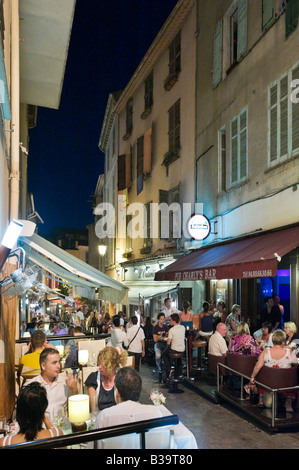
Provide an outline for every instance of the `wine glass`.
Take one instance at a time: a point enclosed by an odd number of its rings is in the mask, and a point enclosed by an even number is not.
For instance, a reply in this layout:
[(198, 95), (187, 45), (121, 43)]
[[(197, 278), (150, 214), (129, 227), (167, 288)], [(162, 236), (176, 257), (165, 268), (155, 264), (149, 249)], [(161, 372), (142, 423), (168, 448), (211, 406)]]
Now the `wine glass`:
[(53, 417), (53, 424), (57, 426), (58, 427), (62, 428), (64, 426), (65, 422), (65, 411), (64, 407), (61, 407), (56, 410)]

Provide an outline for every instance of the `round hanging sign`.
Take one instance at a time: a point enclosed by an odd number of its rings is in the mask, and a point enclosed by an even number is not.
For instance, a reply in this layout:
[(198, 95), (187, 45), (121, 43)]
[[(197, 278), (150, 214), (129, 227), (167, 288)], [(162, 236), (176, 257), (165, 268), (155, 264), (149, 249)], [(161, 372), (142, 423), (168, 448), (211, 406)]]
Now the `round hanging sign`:
[(196, 214), (189, 219), (187, 229), (190, 236), (192, 238), (199, 241), (203, 240), (209, 236), (211, 229), (209, 220), (203, 215), (201, 214)]

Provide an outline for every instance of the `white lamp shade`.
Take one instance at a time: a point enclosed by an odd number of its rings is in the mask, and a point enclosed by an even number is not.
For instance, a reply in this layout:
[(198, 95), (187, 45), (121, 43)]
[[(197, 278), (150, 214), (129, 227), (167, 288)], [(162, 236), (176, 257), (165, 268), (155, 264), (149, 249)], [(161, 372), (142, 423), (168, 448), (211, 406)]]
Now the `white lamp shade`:
[(57, 345), (56, 347), (59, 352), (60, 356), (63, 356), (64, 352), (64, 346), (62, 345)]
[(89, 420), (89, 397), (88, 395), (78, 394), (79, 395), (74, 395), (68, 398), (68, 405), (69, 421), (72, 423), (82, 423), (88, 420)]
[(79, 350), (78, 353), (78, 360), (79, 364), (88, 364), (89, 354), (88, 350)]
[(1, 244), (7, 248), (12, 249), (17, 241), (17, 240), (21, 233), (23, 225), (19, 222), (15, 220), (13, 220), (9, 225), (5, 233)]

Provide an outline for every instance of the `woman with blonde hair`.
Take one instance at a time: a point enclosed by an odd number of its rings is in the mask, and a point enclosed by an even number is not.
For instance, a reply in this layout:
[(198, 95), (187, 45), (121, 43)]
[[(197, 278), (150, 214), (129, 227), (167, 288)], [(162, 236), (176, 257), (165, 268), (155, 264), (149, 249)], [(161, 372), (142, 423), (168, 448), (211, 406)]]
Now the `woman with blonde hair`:
[(115, 376), (118, 370), (126, 365), (128, 356), (127, 351), (121, 348), (107, 347), (98, 353), (98, 362), (99, 370), (96, 372), (92, 372), (85, 381), (85, 385), (87, 388), (90, 401), (90, 409), (93, 409), (94, 396), (98, 396), (97, 402), (99, 411), (112, 406), (116, 404), (114, 393), (114, 384)]
[(286, 334), (286, 347), (287, 347), (295, 352), (296, 356), (299, 352), (299, 336), (297, 333), (297, 328), (295, 323), (290, 321), (291, 322), (285, 322), (284, 326), (284, 330)]
[[(261, 353), (255, 366), (252, 372), (250, 381), (251, 385), (254, 384), (254, 380), (256, 376), (260, 370), (264, 365), (271, 368), (290, 368), (293, 364), (297, 364), (297, 359), (295, 353), (286, 347), (286, 335), (284, 331), (280, 330), (276, 330), (272, 336), (273, 348), (267, 348)], [(286, 411), (293, 411), (291, 403), (292, 396), (287, 396)], [(262, 397), (263, 393), (262, 394), (260, 389), (259, 393), (260, 395), (259, 406), (263, 405)]]
[(231, 312), (227, 317), (225, 321), (225, 324), (227, 328), (226, 340), (229, 342), (230, 338), (234, 335), (236, 334), (237, 328), (240, 322), (241, 310), (241, 306), (235, 303), (232, 307)]
[(237, 327), (236, 334), (232, 336), (229, 342), (228, 348), (229, 352), (236, 354), (249, 355), (260, 356), (261, 350), (256, 344), (253, 338), (250, 334), (249, 325), (243, 320)]

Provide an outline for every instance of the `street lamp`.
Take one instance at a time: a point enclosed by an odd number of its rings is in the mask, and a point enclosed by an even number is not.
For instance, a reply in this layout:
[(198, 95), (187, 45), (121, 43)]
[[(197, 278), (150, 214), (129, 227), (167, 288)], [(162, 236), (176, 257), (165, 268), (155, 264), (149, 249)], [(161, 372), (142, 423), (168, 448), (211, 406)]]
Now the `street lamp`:
[(100, 256), (104, 256), (106, 252), (107, 247), (105, 243), (104, 242), (100, 242), (102, 243), (99, 243), (98, 248)]
[(0, 246), (0, 271), (1, 271), (8, 257), (11, 250), (17, 241), (17, 240), (21, 233), (23, 226), (23, 224), (18, 221), (14, 220), (9, 224), (9, 225), (5, 233)]

